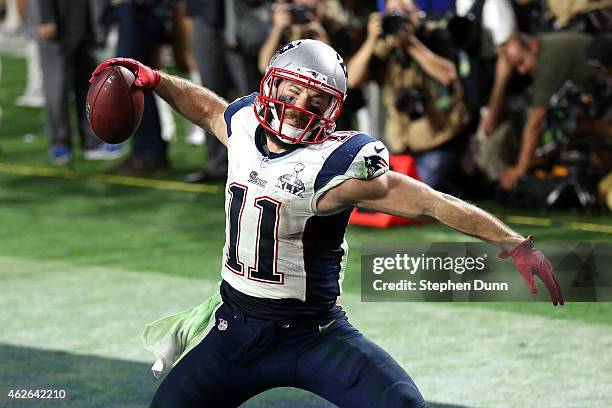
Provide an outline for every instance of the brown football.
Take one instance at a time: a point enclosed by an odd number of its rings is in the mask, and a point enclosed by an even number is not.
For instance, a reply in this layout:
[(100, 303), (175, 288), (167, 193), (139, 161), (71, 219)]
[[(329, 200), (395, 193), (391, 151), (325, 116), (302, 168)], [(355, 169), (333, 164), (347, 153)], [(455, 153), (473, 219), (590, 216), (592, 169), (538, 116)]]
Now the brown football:
[(86, 111), (88, 120), (95, 134), (102, 140), (111, 144), (121, 143), (129, 138), (139, 125), (143, 115), (144, 105), (144, 96), (141, 89), (132, 87), (135, 76), (131, 71), (124, 67), (118, 66), (109, 66), (102, 71), (90, 85), (87, 96)]

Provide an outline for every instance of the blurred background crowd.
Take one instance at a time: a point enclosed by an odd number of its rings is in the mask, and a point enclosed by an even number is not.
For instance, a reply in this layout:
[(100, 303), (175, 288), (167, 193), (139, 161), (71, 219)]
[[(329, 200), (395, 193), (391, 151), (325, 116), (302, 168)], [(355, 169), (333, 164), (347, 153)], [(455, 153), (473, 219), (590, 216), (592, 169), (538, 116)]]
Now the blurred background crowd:
[[(89, 75), (100, 61), (113, 56), (131, 57), (153, 67), (179, 74), (210, 89), (229, 100), (259, 90), (259, 81), (274, 53), (284, 43), (301, 38), (314, 38), (332, 45), (348, 64), (349, 90), (337, 130), (359, 130), (382, 139), (394, 154), (407, 154), (414, 160), (419, 178), (435, 188), (469, 199), (495, 197), (507, 205), (547, 207), (565, 204), (593, 208), (602, 204), (612, 206), (612, 0), (370, 0), (304, 0), (282, 1), (245, 0), (0, 0), (2, 22), (0, 41), (9, 41), (12, 35), (26, 37), (27, 86), (16, 105), (44, 107), (47, 119), (50, 163), (62, 166), (74, 158), (69, 111), (76, 108), (79, 146), (86, 160), (115, 160), (107, 171), (125, 175), (148, 176), (169, 171), (168, 150), (177, 133), (177, 125), (168, 105), (155, 95), (146, 95), (143, 121), (128, 145), (101, 144), (87, 124), (85, 104)], [(190, 144), (203, 147), (203, 169), (186, 177), (187, 182), (223, 181), (227, 168), (226, 148), (201, 129), (188, 124), (184, 136)]]

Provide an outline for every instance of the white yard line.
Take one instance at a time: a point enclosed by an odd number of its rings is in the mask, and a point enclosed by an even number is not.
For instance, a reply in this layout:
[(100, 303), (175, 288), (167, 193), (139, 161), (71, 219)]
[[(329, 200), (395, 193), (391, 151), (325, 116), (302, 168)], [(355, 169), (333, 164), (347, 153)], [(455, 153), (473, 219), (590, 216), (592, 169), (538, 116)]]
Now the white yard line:
[[(457, 308), (442, 304), (422, 303), (361, 303), (356, 294), (346, 294), (341, 302), (348, 311), (352, 322), (368, 336), (389, 351), (413, 377), (427, 399), (437, 402), (477, 407), (611, 407), (612, 401), (612, 327), (515, 313), (473, 308)], [(0, 343), (150, 363), (153, 358), (140, 345), (140, 333), (147, 322), (198, 304), (215, 289), (216, 283), (212, 281), (100, 267), (82, 267), (59, 262), (30, 261), (0, 256)]]

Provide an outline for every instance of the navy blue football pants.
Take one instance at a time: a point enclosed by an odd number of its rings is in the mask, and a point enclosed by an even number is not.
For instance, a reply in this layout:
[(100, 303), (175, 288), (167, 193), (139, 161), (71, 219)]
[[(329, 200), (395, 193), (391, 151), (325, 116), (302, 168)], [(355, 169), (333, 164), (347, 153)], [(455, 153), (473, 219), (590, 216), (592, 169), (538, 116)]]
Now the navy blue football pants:
[(413, 380), (387, 352), (366, 338), (343, 317), (322, 330), (316, 325), (309, 327), (284, 327), (276, 322), (252, 318), (224, 304), (216, 311), (216, 322), (210, 333), (175, 366), (163, 381), (155, 395), (151, 407), (177, 408), (186, 407), (236, 407), (258, 393), (276, 387), (295, 387), (310, 391), (341, 407), (427, 407)]

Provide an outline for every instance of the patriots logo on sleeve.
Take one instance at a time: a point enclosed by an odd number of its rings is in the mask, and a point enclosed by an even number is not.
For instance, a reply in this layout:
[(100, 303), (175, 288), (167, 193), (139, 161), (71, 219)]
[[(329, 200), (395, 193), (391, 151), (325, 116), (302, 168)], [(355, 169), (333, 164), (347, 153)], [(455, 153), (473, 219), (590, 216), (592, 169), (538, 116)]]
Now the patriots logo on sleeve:
[(366, 156), (364, 159), (367, 172), (367, 177), (370, 178), (381, 170), (388, 170), (389, 165), (383, 157), (374, 155), (376, 156)]

